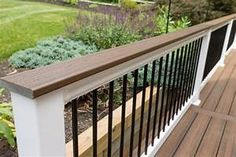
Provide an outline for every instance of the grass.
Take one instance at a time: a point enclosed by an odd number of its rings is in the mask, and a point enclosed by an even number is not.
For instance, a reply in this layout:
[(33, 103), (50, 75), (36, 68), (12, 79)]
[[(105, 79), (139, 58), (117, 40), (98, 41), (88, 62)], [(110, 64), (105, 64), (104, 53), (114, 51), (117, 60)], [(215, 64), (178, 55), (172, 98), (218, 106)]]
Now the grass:
[(70, 8), (43, 3), (37, 2), (32, 2), (17, 0), (0, 0), (0, 60), (5, 59), (9, 57), (15, 52), (35, 45), (37, 41), (43, 38), (49, 37), (61, 34), (63, 34), (65, 29), (66, 24), (70, 23), (74, 20), (76, 16), (78, 11), (86, 14), (89, 12), (77, 10), (79, 9)]

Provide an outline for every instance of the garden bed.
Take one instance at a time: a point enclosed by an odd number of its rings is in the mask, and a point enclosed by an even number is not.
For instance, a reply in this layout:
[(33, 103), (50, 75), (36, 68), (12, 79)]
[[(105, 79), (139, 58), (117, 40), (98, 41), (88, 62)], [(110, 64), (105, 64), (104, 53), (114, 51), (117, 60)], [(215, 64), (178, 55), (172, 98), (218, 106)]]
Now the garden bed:
[[(79, 1), (78, 4), (72, 5), (73, 4), (69, 4), (63, 1), (56, 1), (44, 0), (40, 0), (38, 1), (54, 4), (69, 7), (77, 8), (81, 10), (85, 10), (89, 11), (94, 12), (105, 14), (112, 15), (116, 15), (124, 11), (124, 8), (121, 8), (118, 4), (108, 3), (97, 2), (89, 1)], [(151, 10), (155, 10), (156, 8), (156, 6), (155, 5), (147, 4), (143, 5), (147, 7), (142, 8), (150, 11)]]

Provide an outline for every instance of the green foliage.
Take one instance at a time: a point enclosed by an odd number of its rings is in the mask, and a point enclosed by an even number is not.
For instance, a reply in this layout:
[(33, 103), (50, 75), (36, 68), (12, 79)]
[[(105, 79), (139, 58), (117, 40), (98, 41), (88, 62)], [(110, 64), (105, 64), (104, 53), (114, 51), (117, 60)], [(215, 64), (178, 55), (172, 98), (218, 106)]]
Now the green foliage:
[[(5, 138), (12, 147), (16, 146), (15, 145), (15, 131), (14, 124), (10, 121), (12, 121), (12, 108), (10, 104), (8, 103), (0, 103), (0, 138)], [(4, 90), (5, 89), (0, 88), (0, 95), (2, 95), (2, 94)]]
[[(166, 26), (167, 22), (168, 10), (166, 6), (161, 6), (163, 7), (159, 7), (157, 15), (155, 19), (156, 28), (155, 35), (159, 35), (165, 33), (166, 33)], [(173, 16), (171, 15), (170, 14), (168, 31), (171, 32), (177, 31), (177, 30), (189, 27), (189, 26), (191, 23), (187, 16), (182, 17), (177, 20), (174, 20)], [(144, 68), (139, 69), (139, 73), (138, 86), (141, 87), (143, 86)], [(148, 67), (147, 78), (147, 82), (151, 82), (152, 64), (149, 64)], [(158, 74), (159, 66), (159, 62), (157, 62), (156, 65), (156, 69), (155, 76), (159, 75)], [(164, 75), (164, 71), (161, 71), (161, 74)], [(164, 80), (158, 80), (161, 81), (161, 85), (163, 81)], [(163, 67), (166, 65), (162, 65)], [(165, 62), (166, 61), (162, 62), (165, 63)], [(168, 66), (170, 66), (169, 64)]]
[[(194, 26), (196, 24), (202, 23), (206, 21), (218, 18), (225, 15), (230, 14), (236, 11), (236, 1), (234, 0), (194, 0), (196, 1), (190, 0), (173, 0), (172, 3), (171, 11), (174, 17), (175, 18), (179, 18), (183, 16), (188, 16)], [(168, 1), (166, 0), (158, 0), (157, 3), (164, 5), (168, 5)]]
[(182, 17), (178, 20), (176, 22), (175, 20), (175, 25), (174, 23), (176, 30), (186, 28), (190, 26), (191, 24), (191, 23), (190, 19), (186, 16)]
[[(154, 33), (159, 34), (167, 33), (166, 32), (166, 28), (168, 16), (168, 8), (166, 6), (163, 6), (159, 7), (159, 12), (157, 14), (155, 21), (156, 21), (156, 25), (157, 31)], [(171, 14), (169, 18), (169, 21), (168, 32), (173, 32), (177, 30), (189, 27), (191, 23), (188, 17), (184, 16), (177, 20), (174, 20), (172, 14)]]
[(91, 4), (90, 3), (89, 8), (97, 8), (98, 6), (98, 4)]
[(43, 40), (38, 42), (36, 47), (27, 49), (16, 53), (11, 57), (10, 57), (9, 61), (11, 64), (17, 68), (35, 68), (43, 66), (62, 61), (67, 60), (74, 57), (77, 57), (89, 54), (97, 51), (97, 48), (93, 45), (89, 46), (80, 41), (76, 41), (69, 39), (64, 38), (59, 36), (60, 37), (49, 38), (51, 39)]
[(127, 9), (137, 9), (138, 7), (138, 5), (136, 1), (132, 0), (122, 0), (121, 3), (121, 7)]
[(78, 4), (78, 0), (65, 0), (66, 3), (73, 5), (77, 5)]
[(110, 26), (103, 26), (99, 25), (95, 27), (91, 26), (83, 27), (79, 27), (76, 32), (73, 36), (72, 38), (76, 40), (80, 40), (87, 44), (92, 45), (90, 44), (95, 44), (98, 49), (106, 49), (123, 45), (136, 41), (140, 39), (140, 37), (139, 35), (120, 25), (111, 24)]

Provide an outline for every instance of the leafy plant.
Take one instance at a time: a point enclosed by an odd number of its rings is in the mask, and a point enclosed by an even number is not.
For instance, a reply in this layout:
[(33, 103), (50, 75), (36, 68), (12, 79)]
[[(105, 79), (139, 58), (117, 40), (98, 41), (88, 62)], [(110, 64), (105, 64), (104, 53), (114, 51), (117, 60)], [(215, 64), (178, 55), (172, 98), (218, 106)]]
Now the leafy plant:
[[(155, 21), (156, 26), (156, 30), (155, 34), (159, 35), (160, 34), (166, 33), (166, 28), (168, 17), (168, 8), (166, 6), (162, 6), (160, 7), (159, 8), (159, 12), (157, 14)], [(169, 19), (169, 20), (168, 32), (173, 32), (190, 26), (191, 22), (187, 16), (184, 16), (177, 20), (174, 20), (172, 14), (170, 14)]]
[(149, 37), (153, 36), (153, 31), (155, 27), (154, 22), (154, 15), (155, 15), (152, 11), (148, 11), (134, 10), (133, 11), (128, 10), (124, 10), (115, 13), (113, 12), (107, 12), (108, 16), (100, 16), (92, 13), (90, 17), (85, 16), (82, 14), (78, 14), (76, 22), (72, 25), (68, 26), (67, 31), (67, 35), (71, 38), (75, 40), (80, 40), (87, 44), (95, 44), (98, 49), (105, 49), (123, 45), (139, 40)]
[(82, 56), (96, 52), (97, 50), (96, 46), (92, 44), (89, 46), (80, 41), (76, 41), (59, 36), (57, 37), (56, 37), (44, 40), (38, 42), (36, 47), (17, 52), (12, 56), (11, 56), (9, 60), (10, 64), (16, 67), (17, 68), (35, 68), (43, 66), (62, 61), (70, 59), (70, 58)]
[(139, 39), (139, 36), (136, 34), (127, 30), (127, 29), (119, 25), (112, 25), (104, 27), (99, 26), (95, 27), (90, 26), (86, 27), (80, 27), (73, 38), (73, 39), (82, 41), (86, 44), (92, 45), (90, 44), (95, 44), (98, 49), (106, 49), (119, 46), (122, 45), (133, 42)]
[[(90, 45), (94, 44), (98, 49), (106, 49), (130, 43), (136, 41), (140, 39), (140, 36), (123, 22), (119, 23), (113, 16), (104, 16), (102, 17), (95, 14), (94, 14), (89, 18), (83, 15), (79, 14), (77, 21), (78, 22), (73, 25), (73, 27), (68, 28), (68, 36), (74, 40), (82, 41), (86, 44)], [(119, 19), (119, 21), (123, 21), (123, 19)]]
[[(12, 121), (12, 108), (10, 104), (8, 103), (0, 103), (0, 138), (5, 138), (9, 144), (13, 147), (15, 146), (15, 131), (14, 124), (10, 121)], [(0, 88), (0, 94), (1, 96), (4, 90), (3, 88)]]
[(78, 4), (78, 0), (65, 0), (66, 3), (73, 5), (77, 5)]
[(137, 9), (138, 5), (136, 1), (132, 0), (122, 0), (121, 3), (121, 7), (127, 9)]

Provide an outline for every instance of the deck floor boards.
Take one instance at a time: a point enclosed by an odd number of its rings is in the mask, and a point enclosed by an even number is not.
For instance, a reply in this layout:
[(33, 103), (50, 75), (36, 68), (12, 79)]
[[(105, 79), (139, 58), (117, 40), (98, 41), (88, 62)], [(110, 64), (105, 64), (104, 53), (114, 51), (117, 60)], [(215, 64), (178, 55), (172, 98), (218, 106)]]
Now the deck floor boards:
[(202, 103), (198, 106), (191, 106), (162, 146), (157, 153), (155, 157), (190, 157), (194, 156), (199, 157), (236, 157), (236, 49), (225, 59), (225, 67), (218, 68), (216, 72), (209, 81), (201, 92), (200, 97)]

